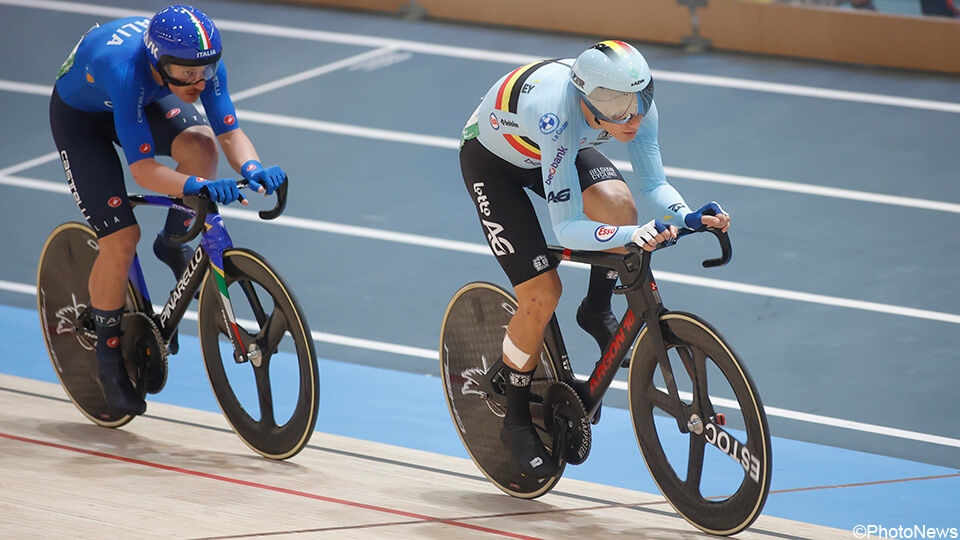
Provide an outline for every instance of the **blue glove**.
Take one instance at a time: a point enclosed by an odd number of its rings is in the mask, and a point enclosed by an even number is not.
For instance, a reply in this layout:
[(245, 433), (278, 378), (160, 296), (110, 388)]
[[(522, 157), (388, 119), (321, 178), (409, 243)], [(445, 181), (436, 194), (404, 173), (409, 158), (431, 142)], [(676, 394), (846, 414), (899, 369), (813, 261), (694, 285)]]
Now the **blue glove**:
[(185, 183), (183, 189), (184, 195), (195, 195), (202, 191), (206, 191), (211, 200), (217, 203), (228, 204), (240, 199), (241, 195), (234, 179), (209, 180), (195, 176), (190, 176)]
[(265, 189), (266, 196), (272, 194), (287, 178), (286, 173), (278, 166), (272, 166), (265, 169), (259, 161), (255, 160), (248, 160), (241, 168), (241, 173), (248, 182), (251, 190), (259, 191), (262, 185)]
[(706, 226), (702, 222), (701, 218), (705, 215), (714, 216), (721, 214), (726, 214), (717, 202), (712, 202), (693, 212), (687, 214), (684, 218), (684, 222), (687, 227), (691, 229), (699, 229)]

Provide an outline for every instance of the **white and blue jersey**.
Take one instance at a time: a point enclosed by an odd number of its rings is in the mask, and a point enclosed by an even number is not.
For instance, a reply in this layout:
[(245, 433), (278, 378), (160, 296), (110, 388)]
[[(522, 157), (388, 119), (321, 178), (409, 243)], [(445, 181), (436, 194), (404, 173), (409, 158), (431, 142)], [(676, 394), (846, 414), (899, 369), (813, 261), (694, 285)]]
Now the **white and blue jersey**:
[[(155, 155), (155, 144), (144, 111), (146, 105), (171, 94), (170, 90), (154, 81), (143, 44), (143, 35), (151, 19), (143, 17), (130, 17), (113, 21), (91, 29), (81, 40), (59, 71), (55, 89), (64, 103), (75, 109), (87, 112), (109, 112), (113, 114), (116, 133), (129, 165)], [(218, 136), (238, 127), (235, 110), (228, 92), (225, 68), (220, 62), (215, 77), (208, 81), (200, 97), (212, 128)]]
[[(579, 175), (575, 163), (578, 151), (605, 143), (613, 137), (608, 132), (591, 128), (587, 123), (580, 107), (580, 92), (568, 82), (573, 59), (540, 61), (518, 68), (500, 79), (486, 94), (464, 131), (464, 139), (477, 138), (485, 148), (508, 163), (524, 169), (540, 168), (554, 234), (564, 247), (581, 250), (602, 250), (627, 245), (636, 226), (613, 226), (591, 220), (584, 214)], [(630, 160), (641, 185), (641, 193), (662, 208), (668, 224), (683, 226), (683, 219), (690, 211), (680, 194), (666, 181), (657, 140), (658, 116), (655, 102), (642, 120), (637, 135), (627, 144)], [(570, 196), (554, 196), (562, 192)]]

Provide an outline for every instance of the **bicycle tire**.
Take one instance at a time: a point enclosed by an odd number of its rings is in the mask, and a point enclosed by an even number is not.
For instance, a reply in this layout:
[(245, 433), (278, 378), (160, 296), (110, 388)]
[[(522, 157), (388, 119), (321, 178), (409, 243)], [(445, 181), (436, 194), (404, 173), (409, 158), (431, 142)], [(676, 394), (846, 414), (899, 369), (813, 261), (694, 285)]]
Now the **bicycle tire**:
[[(471, 282), (457, 291), (445, 310), (440, 337), (440, 365), (444, 391), (454, 426), (470, 457), (487, 479), (503, 492), (515, 497), (529, 499), (539, 497), (552, 489), (563, 474), (565, 464), (561, 458), (556, 476), (539, 480), (525, 475), (499, 439), (505, 405), (501, 387), (491, 390), (499, 396), (484, 395), (478, 388), (485, 387), (488, 373), (501, 355), (504, 330), (517, 306), (517, 301), (510, 293), (498, 286), (487, 282)], [(533, 374), (531, 416), (543, 443), (550, 451), (552, 442), (543, 421), (542, 407), (550, 382), (556, 381), (560, 368), (556, 363), (556, 356), (545, 343), (541, 353), (541, 360)]]
[[(224, 252), (224, 276), (227, 287), (232, 286), (230, 300), (239, 319), (247, 308), (258, 318), (251, 298), (247, 296), (243, 288), (249, 285), (264, 316), (269, 315), (269, 328), (274, 331), (264, 334), (258, 320), (238, 320), (238, 326), (257, 329), (253, 334), (263, 334), (258, 342), (264, 352), (259, 367), (252, 361), (246, 362), (253, 372), (256, 389), (258, 411), (244, 405), (227, 372), (236, 368), (225, 320), (217, 297), (220, 293), (213, 273), (209, 270), (201, 288), (198, 312), (199, 337), (205, 366), (212, 389), (221, 410), (233, 429), (245, 444), (264, 457), (277, 460), (287, 459), (297, 454), (307, 445), (317, 422), (320, 389), (318, 367), (313, 340), (300, 306), (290, 289), (275, 270), (257, 253), (244, 249), (232, 249)], [(277, 347), (287, 337), (291, 339), (296, 356), (296, 370), (298, 375), (296, 401), (289, 419), (279, 424), (276, 418), (277, 406), (275, 388), (288, 395), (295, 389), (287, 387), (279, 388), (270, 385), (274, 375), (282, 375), (284, 370), (292, 369), (289, 363), (273, 364)], [(221, 355), (221, 336), (229, 353)], [(272, 347), (264, 347), (268, 334), (274, 342)], [(268, 297), (272, 305), (262, 306)]]
[[(86, 418), (100, 426), (114, 428), (120, 427), (130, 422), (134, 416), (119, 413), (109, 407), (98, 380), (98, 362), (96, 356), (96, 338), (91, 321), (85, 325), (79, 319), (90, 304), (88, 285), (89, 274), (99, 251), (99, 244), (93, 230), (84, 223), (69, 222), (60, 225), (51, 232), (44, 245), (38, 265), (37, 276), (37, 300), (43, 338), (55, 373), (69, 399)], [(145, 301), (128, 280), (125, 310), (130, 313), (144, 310)], [(136, 386), (136, 377), (128, 364), (128, 372)]]
[[(714, 328), (694, 314), (670, 312), (661, 316), (660, 321), (671, 367), (678, 380), (684, 375), (689, 376), (691, 392), (680, 396), (685, 408), (678, 410), (669, 404), (667, 393), (655, 388), (655, 375), (659, 366), (653, 341), (645, 327), (638, 338), (631, 360), (629, 386), (630, 409), (637, 440), (649, 472), (668, 501), (681, 516), (697, 528), (714, 535), (732, 535), (748, 527), (760, 514), (769, 492), (772, 464), (770, 436), (766, 416), (754, 382), (734, 351)], [(701, 411), (701, 424), (687, 423), (687, 454), (683, 479), (671, 463), (660, 436), (669, 437), (681, 433), (676, 422), (666, 421), (659, 434), (654, 415), (654, 408), (688, 422), (696, 411)], [(705, 459), (721, 468), (727, 467), (723, 485), (740, 483), (736, 490), (729, 489), (722, 495), (707, 497), (702, 494)], [(715, 403), (737, 414), (747, 440), (743, 442), (720, 425), (724, 424), (714, 407)], [(737, 406), (730, 399), (716, 398), (713, 394), (732, 390)], [(740, 470), (731, 465), (720, 465), (728, 458), (740, 465)], [(717, 387), (724, 380), (730, 388)], [(695, 394), (708, 395), (707, 399), (697, 398)]]

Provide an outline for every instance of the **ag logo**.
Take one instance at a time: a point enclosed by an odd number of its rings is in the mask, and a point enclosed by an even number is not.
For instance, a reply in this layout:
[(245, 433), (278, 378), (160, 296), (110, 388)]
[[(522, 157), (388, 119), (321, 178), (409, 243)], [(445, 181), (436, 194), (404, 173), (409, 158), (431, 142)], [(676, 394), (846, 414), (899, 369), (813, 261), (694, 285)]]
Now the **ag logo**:
[(549, 192), (547, 199), (547, 203), (558, 202), (562, 202), (569, 201), (570, 197), (570, 189), (568, 188), (562, 190), (555, 194), (553, 191)]
[(595, 233), (595, 237), (598, 241), (603, 242), (609, 241), (615, 235), (619, 228), (614, 226), (601, 226), (596, 229)]
[(542, 134), (549, 134), (556, 130), (559, 124), (559, 119), (555, 114), (551, 113), (546, 113), (540, 117), (539, 122), (539, 128)]

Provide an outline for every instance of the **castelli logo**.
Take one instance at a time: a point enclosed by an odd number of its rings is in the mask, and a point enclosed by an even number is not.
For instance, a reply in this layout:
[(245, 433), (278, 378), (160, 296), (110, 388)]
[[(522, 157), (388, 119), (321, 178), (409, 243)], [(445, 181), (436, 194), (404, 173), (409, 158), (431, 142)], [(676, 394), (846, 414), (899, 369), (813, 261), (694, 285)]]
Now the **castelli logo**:
[(235, 117), (232, 115), (226, 115), (223, 120), (226, 125), (233, 125), (236, 121)]
[(121, 205), (121, 198), (117, 196), (114, 196), (109, 199), (107, 203), (109, 207), (115, 208)]
[(120, 341), (118, 337), (113, 337), (108, 339), (106, 343), (107, 343), (108, 347), (112, 348), (116, 348), (119, 344)]
[(146, 143), (145, 143), (140, 146), (139, 151), (144, 154), (150, 153), (152, 149), (151, 145)]
[(247, 172), (248, 171), (251, 171), (255, 169), (256, 169), (256, 165), (252, 163), (246, 167)]
[(173, 108), (166, 113), (165, 118), (170, 119), (180, 114), (182, 109), (178, 108)]

